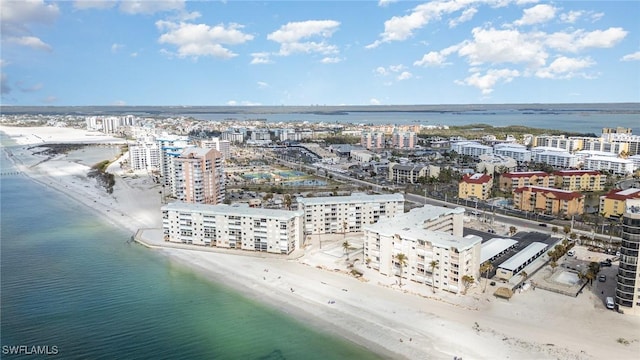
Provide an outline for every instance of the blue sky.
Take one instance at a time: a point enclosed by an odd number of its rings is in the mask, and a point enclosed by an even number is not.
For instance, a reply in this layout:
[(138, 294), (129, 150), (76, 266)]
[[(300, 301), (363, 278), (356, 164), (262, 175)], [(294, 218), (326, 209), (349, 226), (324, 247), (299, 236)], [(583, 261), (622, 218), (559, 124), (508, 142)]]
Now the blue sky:
[(73, 1), (5, 0), (1, 1), (1, 85), (3, 105), (369, 105), (511, 103), (640, 102), (640, 1), (443, 0), (437, 1), (197, 1)]

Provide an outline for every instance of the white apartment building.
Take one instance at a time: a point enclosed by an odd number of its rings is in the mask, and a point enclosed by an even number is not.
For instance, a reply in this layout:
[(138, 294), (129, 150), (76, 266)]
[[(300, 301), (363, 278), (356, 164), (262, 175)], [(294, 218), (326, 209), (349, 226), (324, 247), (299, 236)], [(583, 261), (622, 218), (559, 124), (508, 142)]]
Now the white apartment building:
[(307, 198), (303, 197), (297, 197), (298, 209), (304, 212), (304, 228), (305, 234), (318, 234), (352, 232), (361, 232), (364, 225), (374, 223), (384, 217), (391, 217), (404, 212), (404, 196), (400, 194), (392, 194), (370, 195), (362, 193), (354, 193), (350, 196), (339, 196)]
[(578, 163), (578, 158), (572, 154), (567, 151), (563, 151), (562, 149), (545, 147), (537, 147), (532, 149), (532, 162), (544, 163), (552, 166), (558, 168), (573, 168), (577, 167)]
[(576, 151), (575, 154), (579, 163), (584, 163), (584, 159), (594, 156), (599, 156), (616, 158), (618, 155), (614, 153), (608, 152), (599, 151), (587, 150)]
[(451, 143), (451, 150), (461, 155), (467, 155), (476, 158), (478, 158), (480, 155), (493, 153), (493, 149), (491, 146), (483, 145), (477, 142), (469, 141), (463, 141)]
[(582, 150), (586, 150), (597, 151), (616, 154), (616, 155), (628, 150), (628, 143), (624, 142), (611, 142), (604, 138), (600, 137), (601, 138), (584, 138), (583, 143)]
[(636, 171), (640, 170), (640, 154), (638, 155), (634, 155), (627, 158), (627, 159), (632, 161), (634, 165)]
[(613, 157), (603, 156), (593, 156), (585, 159), (583, 168), (586, 170), (607, 171), (611, 171), (615, 174), (627, 175), (633, 173), (634, 169), (635, 169), (634, 165), (633, 160), (629, 159), (625, 159)]
[[(414, 208), (410, 212), (397, 215), (393, 218), (384, 219), (375, 224), (364, 226), (364, 256), (369, 266), (388, 276), (396, 276), (457, 294), (465, 289), (461, 278), (466, 275), (479, 279), (479, 272), (481, 253), (481, 237), (463, 237), (463, 224), (464, 208), (453, 209), (426, 205), (420, 208)], [(406, 256), (407, 264), (401, 268), (396, 256), (401, 253)]]
[(191, 203), (173, 202), (162, 207), (164, 240), (172, 242), (222, 248), (226, 248), (282, 254), (288, 254), (301, 247), (303, 239), (303, 227), (302, 218), (303, 212), (260, 208), (250, 208), (245, 204), (225, 205), (189, 204)]
[(223, 140), (218, 137), (212, 137), (211, 139), (203, 140), (201, 142), (201, 148), (211, 148), (215, 149), (221, 153), (225, 159), (229, 159), (231, 154), (230, 151), (231, 146), (229, 140)]
[(527, 147), (523, 145), (510, 143), (503, 143), (501, 144), (496, 144), (494, 147), (494, 154), (508, 157), (513, 159), (519, 162), (531, 162), (531, 151), (527, 149)]
[(160, 174), (164, 185), (171, 187), (174, 172), (172, 159), (180, 155), (183, 149), (190, 147), (196, 147), (190, 143), (187, 136), (182, 136), (163, 134), (156, 139), (158, 144), (160, 159)]
[(560, 149), (569, 152), (573, 152), (582, 149), (582, 139), (570, 138), (566, 138), (565, 135), (544, 135), (540, 136), (535, 136), (533, 146), (536, 147), (544, 147), (555, 148), (556, 150)]
[(160, 158), (160, 148), (154, 136), (146, 136), (137, 139), (135, 144), (131, 144), (128, 148), (129, 154), (129, 161), (131, 169), (135, 171), (142, 170), (146, 170), (150, 171), (159, 169), (161, 165)]

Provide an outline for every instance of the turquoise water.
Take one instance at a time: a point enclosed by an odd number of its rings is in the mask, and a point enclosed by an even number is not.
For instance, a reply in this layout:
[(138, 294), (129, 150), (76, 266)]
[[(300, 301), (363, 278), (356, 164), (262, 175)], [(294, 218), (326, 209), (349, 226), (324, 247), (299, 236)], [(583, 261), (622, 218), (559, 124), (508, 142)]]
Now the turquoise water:
[(9, 346), (48, 346), (50, 352), (57, 351), (55, 358), (74, 359), (373, 359), (380, 357), (359, 346), (318, 332), (289, 317), (201, 278), (157, 253), (127, 242), (131, 235), (108, 226), (85, 208), (69, 202), (63, 195), (45, 188), (20, 175), (11, 175), (0, 178), (1, 221), (0, 225), (1, 251), (1, 329), (2, 359), (39, 358), (33, 355), (9, 355)]

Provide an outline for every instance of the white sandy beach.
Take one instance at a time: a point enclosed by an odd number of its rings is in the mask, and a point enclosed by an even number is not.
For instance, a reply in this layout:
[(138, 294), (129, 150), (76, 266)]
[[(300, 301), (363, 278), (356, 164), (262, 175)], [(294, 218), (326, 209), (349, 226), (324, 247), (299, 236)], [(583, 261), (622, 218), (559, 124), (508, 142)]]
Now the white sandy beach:
[[(466, 296), (444, 293), (416, 283), (403, 284), (401, 289), (395, 279), (381, 276), (356, 261), (356, 267), (364, 272), (364, 280), (359, 280), (347, 274), (345, 259), (341, 252), (342, 235), (324, 238), (320, 249), (316, 240), (290, 258), (251, 254), (192, 250), (185, 250), (178, 246), (152, 249), (211, 280), (236, 289), (249, 297), (270, 305), (299, 319), (307, 324), (364, 345), (389, 358), (428, 359), (451, 359), (455, 356), (471, 359), (636, 359), (640, 353), (640, 317), (619, 314), (605, 309), (599, 298), (587, 290), (576, 298), (540, 290), (518, 293), (509, 301), (493, 298), (490, 287), (482, 294), (483, 283), (471, 289)], [(20, 171), (42, 184), (63, 192), (72, 199), (88, 206), (115, 225), (134, 233), (139, 229), (159, 229), (161, 225), (159, 186), (145, 176), (134, 177), (123, 173), (117, 162), (108, 169), (117, 176), (114, 192), (111, 196), (85, 176), (89, 167), (63, 155), (44, 162), (44, 156), (32, 155), (29, 145), (51, 142), (78, 142), (88, 138), (98, 140), (97, 136), (88, 137), (80, 130), (57, 128), (15, 128), (1, 126), (0, 130), (12, 138), (18, 145), (3, 149), (11, 153), (10, 157), (3, 156), (1, 161), (11, 160)], [(148, 242), (165, 245), (160, 239), (160, 230), (146, 230), (143, 235)], [(122, 141), (106, 137), (99, 142)], [(622, 337), (628, 344), (618, 342)], [(358, 238), (349, 241), (357, 244)]]

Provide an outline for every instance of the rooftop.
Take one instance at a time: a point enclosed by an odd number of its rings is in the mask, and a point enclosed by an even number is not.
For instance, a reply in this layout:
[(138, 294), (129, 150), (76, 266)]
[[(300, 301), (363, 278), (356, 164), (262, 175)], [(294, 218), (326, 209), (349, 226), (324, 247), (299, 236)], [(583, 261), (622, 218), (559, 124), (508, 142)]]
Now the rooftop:
[(349, 196), (340, 196), (318, 197), (306, 198), (308, 197), (297, 197), (296, 200), (299, 204), (307, 205), (305, 206), (314, 205), (333, 204), (340, 203), (362, 203), (385, 202), (404, 202), (404, 195), (399, 193), (393, 194), (383, 194), (371, 195), (363, 193), (353, 193)]
[(289, 220), (294, 217), (303, 215), (303, 211), (293, 211), (276, 209), (254, 208), (249, 207), (248, 204), (235, 204), (231, 205), (221, 204), (216, 205), (188, 203), (182, 202), (172, 202), (162, 207), (162, 210), (173, 211), (195, 212), (212, 215), (223, 215), (244, 216), (270, 218), (280, 220)]
[(536, 254), (541, 251), (547, 249), (548, 245), (544, 243), (538, 242), (532, 242), (531, 244), (521, 251), (503, 263), (499, 265), (499, 269), (500, 268), (513, 271), (522, 265), (530, 259)]

